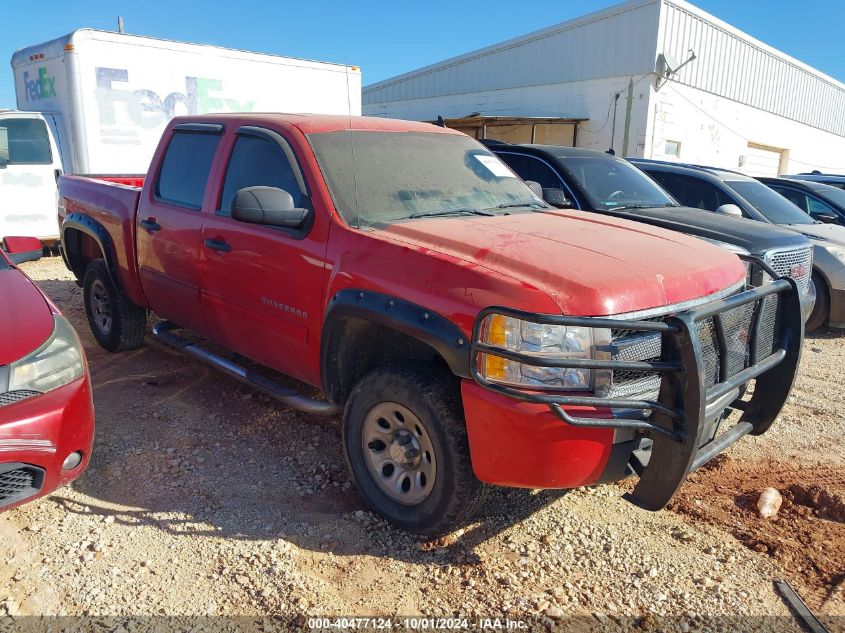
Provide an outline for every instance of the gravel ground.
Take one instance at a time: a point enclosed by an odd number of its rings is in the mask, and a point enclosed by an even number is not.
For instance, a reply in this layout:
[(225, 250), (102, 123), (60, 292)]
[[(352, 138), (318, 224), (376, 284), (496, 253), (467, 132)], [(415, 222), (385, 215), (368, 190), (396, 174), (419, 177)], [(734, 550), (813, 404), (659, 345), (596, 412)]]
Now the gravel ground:
[[(610, 485), (566, 492), (494, 491), (483, 510), (483, 521), (439, 541), (422, 541), (391, 527), (366, 511), (348, 476), (341, 450), (339, 424), (281, 408), (257, 393), (154, 342), (134, 352), (114, 356), (97, 347), (85, 321), (81, 293), (57, 257), (23, 266), (74, 323), (87, 349), (95, 391), (97, 438), (91, 468), (80, 480), (42, 500), (0, 515), (0, 624), (20, 615), (167, 616), (224, 615), (270, 616), (317, 615), (404, 615), (532, 618), (547, 629), (571, 615), (591, 616), (588, 622), (656, 631), (660, 616), (684, 616), (683, 626), (695, 628), (711, 616), (782, 616), (778, 624), (792, 630), (790, 614), (772, 587), (773, 577), (792, 577), (774, 558), (748, 548), (721, 526), (680, 513), (642, 511), (620, 499), (625, 486)], [(770, 458), (790, 463), (826, 463), (845, 478), (840, 385), (845, 338), (827, 331), (807, 340), (801, 376), (787, 409), (769, 434), (743, 442), (728, 451), (734, 460)], [(837, 606), (826, 615), (845, 615)]]

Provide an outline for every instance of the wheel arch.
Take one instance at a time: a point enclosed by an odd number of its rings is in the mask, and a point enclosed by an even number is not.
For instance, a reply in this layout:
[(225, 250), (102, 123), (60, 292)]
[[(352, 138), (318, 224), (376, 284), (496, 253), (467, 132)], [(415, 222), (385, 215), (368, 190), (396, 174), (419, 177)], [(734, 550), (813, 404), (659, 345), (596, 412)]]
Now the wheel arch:
[(443, 364), (457, 377), (471, 377), (469, 369), (469, 344), (466, 335), (450, 320), (421, 306), (384, 294), (359, 290), (344, 290), (335, 294), (330, 301), (324, 321), (321, 345), (321, 373), (324, 393), (332, 402), (343, 404), (358, 381), (370, 370), (385, 364), (407, 360), (425, 360)]
[(109, 275), (116, 288), (121, 289), (120, 277), (116, 274), (116, 266), (113, 241), (105, 228), (98, 222), (87, 216), (76, 213), (70, 213), (65, 219), (61, 228), (62, 255), (66, 265), (74, 274), (77, 280), (76, 284), (81, 286), (87, 265), (94, 259), (101, 257), (105, 260)]

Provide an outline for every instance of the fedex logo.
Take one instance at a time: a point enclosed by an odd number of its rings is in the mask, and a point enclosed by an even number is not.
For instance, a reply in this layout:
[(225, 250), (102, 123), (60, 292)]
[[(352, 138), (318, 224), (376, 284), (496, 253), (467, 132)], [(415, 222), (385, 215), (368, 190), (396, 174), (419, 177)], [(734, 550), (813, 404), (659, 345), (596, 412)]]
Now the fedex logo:
[(55, 83), (55, 76), (47, 76), (47, 71), (45, 67), (39, 67), (37, 73), (37, 77), (31, 79), (29, 71), (24, 71), (23, 76), (26, 96), (28, 101), (32, 101), (54, 97), (56, 96)]
[(185, 92), (171, 92), (163, 97), (155, 91), (144, 88), (131, 90), (121, 84), (129, 83), (129, 71), (125, 69), (99, 67), (95, 68), (100, 121), (102, 125), (117, 125), (116, 105), (121, 104), (125, 107), (132, 122), (144, 128), (153, 128), (165, 123), (178, 114), (198, 114), (227, 111), (250, 112), (255, 105), (255, 101), (240, 101), (223, 94), (223, 81), (215, 79), (185, 76)]

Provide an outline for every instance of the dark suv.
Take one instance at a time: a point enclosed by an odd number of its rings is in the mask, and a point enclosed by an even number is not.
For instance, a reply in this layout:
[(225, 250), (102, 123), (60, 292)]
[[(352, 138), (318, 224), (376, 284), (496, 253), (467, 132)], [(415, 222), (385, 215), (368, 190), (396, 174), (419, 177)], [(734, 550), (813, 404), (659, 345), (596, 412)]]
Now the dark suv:
[(816, 222), (796, 206), (759, 181), (744, 174), (726, 169), (632, 158), (631, 162), (653, 178), (683, 204), (703, 210), (735, 214), (767, 224), (777, 224), (807, 236), (814, 246), (812, 276), (817, 296), (814, 309), (806, 324), (808, 332), (818, 328), (827, 321), (831, 327), (845, 328), (845, 227)]
[[(544, 199), (555, 206), (594, 212), (666, 228), (714, 242), (735, 252), (756, 255), (771, 265), (777, 273), (794, 277), (803, 291), (804, 314), (807, 318), (813, 309), (815, 295), (809, 275), (812, 265), (812, 248), (806, 239), (792, 231), (723, 215), (703, 214), (697, 209), (684, 208), (652, 180), (625, 160), (599, 151), (571, 147), (536, 145), (515, 145), (488, 140), (483, 142), (521, 178), (538, 183), (543, 190)], [(796, 268), (795, 263), (802, 263), (807, 270)]]
[(819, 171), (815, 171), (810, 173), (804, 173), (792, 175), (783, 175), (782, 178), (802, 180), (820, 183), (836, 187), (840, 189), (845, 189), (845, 175), (839, 174), (825, 174)]

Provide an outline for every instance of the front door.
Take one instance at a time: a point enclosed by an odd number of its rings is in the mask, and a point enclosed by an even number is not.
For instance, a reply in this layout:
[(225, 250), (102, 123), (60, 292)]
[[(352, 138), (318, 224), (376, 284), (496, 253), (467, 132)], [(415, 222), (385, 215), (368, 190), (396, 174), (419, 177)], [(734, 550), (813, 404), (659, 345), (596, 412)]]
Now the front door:
[(175, 127), (154, 182), (144, 190), (139, 206), (137, 233), (138, 261), (140, 280), (145, 294), (153, 311), (183, 327), (206, 333), (207, 329), (200, 300), (201, 232), (205, 213), (204, 199), (212, 163), (221, 137), (222, 128), (211, 126), (206, 129), (194, 125), (186, 128)]
[(325, 253), (328, 222), (324, 214), (313, 214), (301, 229), (288, 229), (236, 221), (231, 216), (233, 201), (238, 191), (246, 187), (263, 186), (275, 187), (290, 192), (296, 207), (310, 208), (311, 202), (296, 161), (291, 162), (287, 157), (293, 155), (290, 145), (275, 132), (250, 127), (241, 129), (235, 136), (225, 175), (218, 197), (218, 210), (206, 218), (202, 233), (204, 268), (202, 286), (202, 301), (214, 331), (213, 338), (246, 357), (303, 380), (309, 380), (309, 368), (303, 366), (302, 359), (309, 358), (308, 348), (316, 343), (320, 329)]
[(44, 119), (39, 115), (11, 113), (0, 115), (0, 239), (7, 236), (20, 236), (35, 237), (46, 240), (55, 240), (58, 236), (58, 203), (57, 176), (61, 171), (61, 158), (57, 148), (50, 135)]

